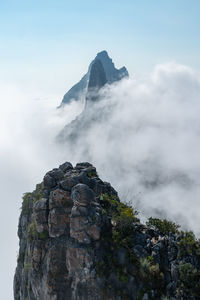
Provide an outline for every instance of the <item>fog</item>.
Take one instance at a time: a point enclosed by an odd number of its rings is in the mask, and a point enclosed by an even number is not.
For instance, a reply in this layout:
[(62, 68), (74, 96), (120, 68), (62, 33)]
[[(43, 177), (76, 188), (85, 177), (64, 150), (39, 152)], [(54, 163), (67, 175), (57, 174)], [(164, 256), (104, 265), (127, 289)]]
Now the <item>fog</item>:
[(62, 95), (51, 95), (46, 97), (37, 91), (24, 92), (24, 90), (10, 83), (0, 82), (1, 107), (0, 114), (0, 180), (1, 194), (0, 227), (1, 245), (0, 254), (0, 266), (1, 298), (7, 300), (13, 299), (13, 283), (14, 271), (17, 262), (18, 246), (17, 229), (23, 193), (33, 190), (37, 182), (41, 182), (44, 175), (47, 171), (62, 162), (62, 155), (58, 150), (54, 140), (56, 135), (66, 122), (66, 120), (71, 121), (78, 112), (82, 111), (82, 103), (75, 103), (68, 107), (66, 111), (61, 112), (55, 108), (59, 103), (59, 99)]
[[(93, 163), (102, 179), (110, 182), (118, 192), (123, 201), (130, 201), (139, 211), (142, 219), (152, 216), (166, 217), (181, 224), (184, 229), (192, 230), (200, 236), (200, 161), (199, 157), (200, 149), (200, 77), (199, 73), (185, 66), (170, 63), (156, 66), (153, 72), (142, 78), (132, 78), (111, 86), (106, 86), (101, 93), (102, 100), (94, 108), (101, 116), (92, 121), (92, 126), (81, 131), (75, 146), (69, 140), (63, 145), (55, 142), (55, 138), (66, 123), (71, 122), (82, 110), (85, 104), (81, 101), (65, 106), (64, 110), (56, 109), (63, 95), (49, 95), (38, 97), (36, 92), (25, 92), (12, 84), (0, 83), (1, 99), (0, 122), (0, 157), (1, 205), (0, 216), (1, 224), (0, 228), (1, 238), (1, 267), (2, 299), (12, 299), (12, 283), (18, 250), (17, 225), (20, 210), (22, 193), (33, 190), (36, 183), (40, 182), (47, 171), (57, 166), (64, 161), (70, 161), (74, 164), (81, 161), (89, 161)], [(88, 121), (92, 117), (88, 111)]]
[[(137, 78), (125, 80), (115, 85), (105, 87), (101, 94), (102, 100), (96, 105), (95, 112), (88, 110), (76, 131), (80, 130), (76, 143), (68, 141), (65, 144), (66, 157), (73, 161), (89, 160), (96, 166), (100, 176), (113, 184), (123, 201), (130, 201), (136, 209), (140, 211), (142, 220), (149, 216), (166, 217), (181, 224), (183, 229), (192, 230), (198, 235), (200, 234), (200, 223), (199, 219), (200, 211), (200, 162), (199, 158), (200, 148), (200, 120), (199, 116), (200, 110), (200, 80), (199, 73), (185, 66), (170, 63), (156, 66), (153, 72), (145, 78), (138, 80)], [(93, 126), (88, 126), (90, 118)], [(73, 149), (73, 151), (67, 153), (67, 149)]]

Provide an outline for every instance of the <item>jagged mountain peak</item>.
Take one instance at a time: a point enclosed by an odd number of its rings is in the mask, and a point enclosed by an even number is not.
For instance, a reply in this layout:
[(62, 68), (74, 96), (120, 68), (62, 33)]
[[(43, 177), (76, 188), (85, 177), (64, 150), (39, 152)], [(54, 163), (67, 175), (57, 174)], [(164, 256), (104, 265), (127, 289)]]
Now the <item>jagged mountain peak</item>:
[(108, 54), (109, 53), (105, 50), (100, 51), (99, 54), (98, 52), (96, 57), (100, 57), (101, 56), (105, 57), (109, 57)]
[(112, 64), (112, 65), (115, 69), (115, 66), (112, 60), (112, 58), (111, 58), (106, 50), (105, 50), (98, 52), (94, 60), (98, 59), (103, 63), (105, 63)]
[(106, 75), (107, 81), (108, 83), (112, 83), (115, 81), (117, 81), (124, 77), (128, 76), (128, 72), (126, 68), (124, 67), (123, 67), (120, 69), (119, 70), (115, 68), (115, 66), (112, 60), (109, 56), (107, 52), (107, 51), (104, 50), (100, 52), (96, 55), (95, 61), (96, 59), (100, 60), (104, 68)]
[[(60, 106), (62, 106), (69, 103), (74, 100), (76, 101), (80, 99), (82, 97), (86, 97), (87, 92), (89, 83), (95, 81), (95, 79), (91, 78), (91, 76), (95, 78), (99, 77), (97, 76), (99, 75), (94, 72), (95, 70), (99, 73), (100, 68), (104, 70), (106, 82), (103, 85), (106, 83), (111, 84), (116, 81), (120, 80), (125, 77), (129, 76), (127, 69), (124, 66), (120, 69), (116, 69), (114, 64), (112, 60), (109, 56), (106, 50), (103, 50), (96, 55), (95, 59), (91, 62), (89, 66), (88, 71), (77, 84), (74, 85), (64, 96)], [(94, 68), (92, 74), (91, 72), (93, 64), (96, 63), (97, 59), (101, 63), (102, 67)], [(100, 65), (99, 62), (96, 64)], [(103, 71), (100, 72), (103, 74)]]

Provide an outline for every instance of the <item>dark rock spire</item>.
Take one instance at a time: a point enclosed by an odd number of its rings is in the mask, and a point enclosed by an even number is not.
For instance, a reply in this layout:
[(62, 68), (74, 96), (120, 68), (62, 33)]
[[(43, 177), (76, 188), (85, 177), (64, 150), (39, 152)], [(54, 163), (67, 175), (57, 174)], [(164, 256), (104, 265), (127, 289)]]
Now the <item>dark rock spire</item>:
[[(96, 66), (96, 61), (100, 61), (104, 70), (105, 75), (106, 79), (106, 83), (111, 84), (116, 81), (120, 80), (125, 77), (129, 76), (127, 69), (123, 66), (120, 70), (116, 69), (114, 64), (106, 51), (105, 50), (98, 53), (95, 58), (90, 64), (87, 72), (78, 83), (73, 86), (64, 96), (60, 106), (67, 104), (74, 100), (76, 101), (80, 99), (82, 97), (86, 97), (87, 92), (89, 83), (90, 83), (90, 79), (93, 80), (93, 78), (97, 78), (99, 76), (95, 74), (95, 70), (99, 73), (100, 71), (101, 75), (99, 78), (100, 82), (98, 82), (98, 84), (102, 84), (105, 80), (104, 76), (99, 63), (98, 62)], [(91, 76), (91, 72), (93, 72), (92, 77)], [(94, 63), (95, 65), (93, 68)], [(93, 84), (92, 81), (91, 84)]]
[(89, 81), (88, 86), (88, 90), (95, 89), (99, 90), (102, 87), (107, 83), (107, 80), (105, 71), (101, 62), (99, 59), (95, 59), (91, 67)]

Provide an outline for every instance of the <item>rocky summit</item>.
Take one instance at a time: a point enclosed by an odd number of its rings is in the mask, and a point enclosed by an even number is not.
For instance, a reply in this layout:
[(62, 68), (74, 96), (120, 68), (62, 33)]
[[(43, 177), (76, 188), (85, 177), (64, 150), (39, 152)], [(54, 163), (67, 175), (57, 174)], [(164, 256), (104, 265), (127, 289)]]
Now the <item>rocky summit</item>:
[(108, 183), (100, 179), (95, 168), (89, 163), (78, 163), (74, 168), (71, 163), (67, 162), (48, 172), (44, 177), (42, 183), (38, 184), (33, 192), (24, 194), (23, 199), (18, 231), (20, 246), (14, 281), (14, 300), (21, 300), (148, 300), (153, 299), (164, 300), (187, 299), (196, 300), (200, 299), (200, 243), (191, 232), (182, 232), (175, 223), (165, 220), (150, 218), (145, 225), (140, 222), (136, 211), (128, 204), (121, 202), (115, 189)]
[(105, 83), (111, 84), (116, 81), (118, 81), (125, 77), (129, 76), (127, 69), (124, 66), (120, 69), (116, 69), (114, 64), (106, 51), (105, 50), (98, 53), (95, 58), (90, 64), (87, 72), (78, 83), (73, 86), (64, 96), (61, 103), (60, 108), (64, 105), (69, 103), (74, 100), (76, 101), (81, 98), (85, 98), (89, 87), (102, 87)]

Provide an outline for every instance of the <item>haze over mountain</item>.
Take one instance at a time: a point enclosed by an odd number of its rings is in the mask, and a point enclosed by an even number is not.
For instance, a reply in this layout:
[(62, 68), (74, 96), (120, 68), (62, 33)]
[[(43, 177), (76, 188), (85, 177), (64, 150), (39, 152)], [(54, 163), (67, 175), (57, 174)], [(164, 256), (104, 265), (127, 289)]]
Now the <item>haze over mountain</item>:
[[(127, 194), (140, 211), (148, 216), (164, 214), (168, 218), (178, 221), (189, 230), (194, 230), (200, 237), (200, 162), (199, 158), (200, 148), (199, 130), (200, 126), (200, 88), (198, 71), (200, 67), (199, 17), (200, 1), (175, 0), (163, 1), (90, 1), (26, 1), (2, 1), (0, 10), (1, 36), (0, 58), (1, 62), (0, 77), (1, 108), (0, 113), (0, 162), (1, 200), (0, 225), (1, 246), (0, 255), (2, 259), (0, 264), (1, 300), (13, 300), (12, 283), (18, 246), (16, 231), (22, 196), (24, 192), (32, 191), (36, 182), (40, 182), (46, 172), (66, 161), (70, 161), (74, 164), (87, 160), (97, 167), (99, 177), (111, 183), (122, 196)], [(65, 93), (87, 73), (90, 62), (95, 58), (96, 53), (106, 48), (118, 69), (125, 65), (130, 74), (134, 74), (134, 79), (120, 80), (111, 85), (105, 84), (101, 89), (101, 101), (96, 101), (92, 125), (81, 130), (76, 145), (69, 142), (55, 144), (55, 138), (61, 130), (81, 113), (84, 107), (85, 95), (81, 101), (73, 101), (57, 109)], [(150, 183), (147, 191), (143, 182)], [(169, 62), (175, 62), (170, 66), (165, 64)], [(159, 180), (159, 186), (152, 184)], [(179, 183), (172, 178), (179, 178)], [(88, 110), (88, 124), (90, 119)]]
[[(78, 83), (73, 86), (64, 96), (60, 106), (62, 106), (69, 103), (74, 100), (76, 101), (86, 96), (88, 85), (93, 86), (101, 85), (102, 86), (107, 83), (110, 84), (123, 78), (129, 76), (127, 69), (125, 67), (119, 68), (121, 69), (116, 69), (114, 64), (106, 51), (105, 50), (98, 53), (95, 58), (90, 64), (87, 72)], [(95, 76), (100, 76), (99, 79), (101, 81), (95, 81)], [(91, 70), (94, 63), (96, 69)], [(100, 71), (100, 67), (102, 70)], [(101, 76), (100, 73), (98, 73), (101, 72)], [(96, 62), (99, 61), (98, 63)]]
[(83, 83), (86, 85), (84, 89), (78, 89), (77, 100), (84, 97), (85, 104), (82, 113), (77, 116), (70, 124), (67, 124), (59, 134), (57, 140), (62, 143), (68, 142), (71, 143), (72, 141), (74, 147), (78, 141), (80, 135), (84, 134), (84, 131), (89, 129), (92, 125), (94, 120), (101, 122), (102, 118), (106, 118), (107, 113), (106, 110), (110, 107), (108, 102), (107, 109), (101, 112), (101, 108), (96, 109), (96, 105), (98, 101), (101, 97), (101, 93), (106, 84), (110, 87), (114, 82), (118, 82), (123, 79), (129, 77), (128, 70), (124, 67), (118, 70), (116, 69), (112, 60), (108, 55), (106, 51), (101, 51), (103, 52), (98, 53), (96, 57), (92, 62), (89, 67), (88, 73), (82, 78), (80, 82), (76, 85), (64, 96), (63, 101), (66, 95), (72, 95), (70, 91), (74, 91), (74, 87), (80, 87), (80, 83), (87, 77), (87, 82)]
[[(177, 221), (186, 229), (193, 229), (199, 236), (199, 223), (198, 210), (194, 210), (194, 206), (199, 207), (198, 201), (200, 192), (198, 176), (200, 168), (198, 161), (198, 151), (200, 147), (198, 140), (198, 128), (199, 120), (198, 113), (199, 105), (200, 83), (199, 74), (186, 66), (170, 63), (157, 66), (150, 76), (141, 81), (129, 78), (122, 80), (110, 85), (104, 84), (104, 77), (100, 63), (95, 76), (97, 77), (94, 81), (97, 86), (92, 88), (92, 94), (88, 88), (86, 99), (86, 105), (82, 112), (63, 128), (57, 138), (65, 154), (64, 158), (74, 161), (86, 160), (96, 164), (101, 172), (114, 182), (114, 186), (119, 190), (120, 196), (134, 203), (144, 216), (150, 215), (167, 217)], [(192, 196), (193, 207), (190, 205)], [(187, 206), (187, 215), (185, 209)]]

